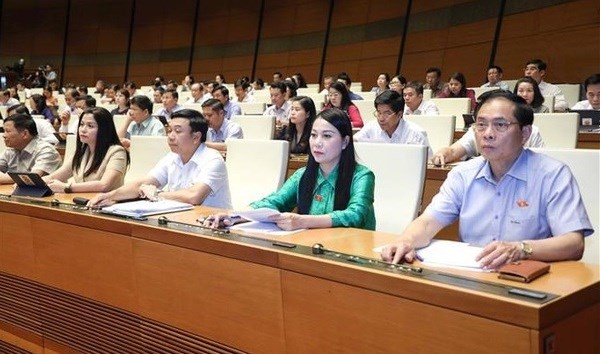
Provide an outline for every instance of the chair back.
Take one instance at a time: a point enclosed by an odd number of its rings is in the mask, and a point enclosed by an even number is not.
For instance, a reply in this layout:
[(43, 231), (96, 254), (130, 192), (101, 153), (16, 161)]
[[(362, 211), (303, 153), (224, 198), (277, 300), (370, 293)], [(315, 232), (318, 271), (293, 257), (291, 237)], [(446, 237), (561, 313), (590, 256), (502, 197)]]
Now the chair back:
[(561, 148), (572, 149), (576, 148), (579, 128), (579, 113), (536, 113), (534, 116), (534, 123), (539, 129), (541, 135), (547, 148)]
[(63, 162), (66, 161), (71, 162), (73, 158), (76, 148), (77, 135), (75, 134), (67, 134), (66, 139), (65, 150), (63, 158)]
[(462, 118), (462, 114), (466, 114), (471, 112), (471, 102), (469, 98), (432, 98), (431, 101), (438, 107), (440, 115), (454, 115), (456, 118), (455, 130), (462, 130), (464, 127), (464, 122)]
[(554, 112), (555, 96), (551, 95), (544, 95), (544, 101), (543, 105), (549, 108), (549, 113), (553, 113)]
[[(181, 106), (186, 109), (191, 109), (201, 113), (203, 112), (202, 105), (199, 103), (185, 103)], [(180, 100), (181, 102), (181, 97)]]
[(118, 115), (114, 115), (113, 118), (113, 122), (117, 131), (118, 132), (123, 126), (127, 120), (127, 115), (125, 114), (122, 114)]
[(278, 190), (282, 185), (286, 176), (289, 154), (289, 145), (288, 141), (274, 140), (229, 139), (226, 141), (227, 147), (226, 165), (228, 172), (229, 185), (234, 209), (241, 209), (254, 201), (259, 200)]
[[(420, 145), (391, 144), (356, 142), (355, 147), (358, 161), (369, 168), (375, 175), (375, 199), (374, 203), (377, 226), (377, 231), (390, 232), (398, 234), (402, 233), (408, 224), (417, 216), (421, 206), (425, 177), (427, 157), (427, 147)], [(389, 160), (392, 155), (395, 161), (401, 161), (401, 163), (394, 163)]]
[(475, 96), (477, 100), (478, 99), (480, 95), (486, 92), (497, 90), (500, 88), (496, 87), (471, 87), (467, 89), (469, 89), (473, 90), (475, 92)]
[(3, 136), (4, 134), (5, 133), (0, 133), (0, 154), (2, 154), (6, 148)]
[(574, 149), (531, 149), (533, 150), (544, 153), (564, 163), (569, 167), (575, 178), (579, 187), (580, 192), (589, 217), (595, 231), (593, 234), (585, 238), (585, 251), (582, 259), (584, 262), (600, 264), (600, 245), (599, 241), (600, 225), (600, 185), (598, 182), (598, 171), (600, 171), (600, 150)]
[(275, 116), (257, 116), (235, 115), (231, 117), (231, 121), (232, 121), (240, 125), (243, 131), (244, 139), (249, 139), (268, 140), (273, 139), (275, 130)]
[(366, 124), (371, 121), (377, 119), (373, 114), (374, 110), (375, 112), (374, 100), (353, 100), (352, 102), (358, 109), (364, 124)]
[(99, 103), (95, 106), (103, 108), (110, 112), (114, 109), (118, 108), (118, 106), (117, 104), (103, 103)]
[(125, 182), (127, 182), (144, 177), (156, 164), (159, 160), (170, 152), (166, 136), (141, 136), (135, 135), (130, 137), (130, 146), (129, 150), (130, 156), (130, 165), (125, 177)]
[(256, 102), (239, 102), (238, 105), (240, 106), (242, 114), (245, 115), (262, 115), (264, 112), (266, 108), (266, 103), (262, 102), (254, 101)]
[(452, 115), (439, 115), (435, 116), (417, 115), (408, 115), (403, 118), (414, 123), (426, 130), (430, 145), (434, 153), (440, 149), (440, 148), (448, 146), (452, 144), (454, 139), (455, 126), (456, 122), (456, 117)]
[(580, 84), (559, 84), (555, 86), (559, 87), (564, 95), (569, 107), (571, 107), (577, 103), (580, 99), (580, 94), (581, 88)]

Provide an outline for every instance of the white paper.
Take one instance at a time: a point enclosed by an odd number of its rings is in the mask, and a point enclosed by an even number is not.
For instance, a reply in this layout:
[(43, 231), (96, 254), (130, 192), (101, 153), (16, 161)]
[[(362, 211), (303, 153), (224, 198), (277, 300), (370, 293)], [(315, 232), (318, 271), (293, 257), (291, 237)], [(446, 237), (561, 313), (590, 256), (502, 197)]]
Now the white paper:
[[(422, 264), (429, 264), (433, 266), (440, 266), (476, 270), (481, 271), (482, 269), (479, 262), (475, 261), (476, 256), (482, 251), (483, 247), (472, 246), (466, 243), (454, 241), (442, 240), (432, 240), (428, 246), (417, 250), (417, 254), (422, 260)], [(383, 245), (373, 249), (374, 252), (381, 253), (387, 245)]]
[(273, 224), (275, 221), (271, 221), (270, 217), (276, 216), (280, 215), (280, 212), (276, 210), (268, 208), (257, 208), (259, 209), (246, 210), (237, 212), (233, 212), (232, 215), (236, 215), (241, 217), (247, 220)]
[(251, 221), (246, 223), (236, 224), (228, 229), (233, 230), (252, 232), (256, 232), (268, 235), (281, 236), (292, 234), (298, 232), (305, 230), (306, 229), (300, 229), (289, 231), (283, 230), (274, 223), (270, 222), (265, 222)]
[(128, 216), (139, 217), (179, 211), (188, 210), (193, 208), (192, 204), (185, 203), (172, 200), (162, 200), (154, 202), (147, 200), (136, 201), (123, 203), (118, 203), (107, 207), (103, 207), (101, 211), (105, 212)]

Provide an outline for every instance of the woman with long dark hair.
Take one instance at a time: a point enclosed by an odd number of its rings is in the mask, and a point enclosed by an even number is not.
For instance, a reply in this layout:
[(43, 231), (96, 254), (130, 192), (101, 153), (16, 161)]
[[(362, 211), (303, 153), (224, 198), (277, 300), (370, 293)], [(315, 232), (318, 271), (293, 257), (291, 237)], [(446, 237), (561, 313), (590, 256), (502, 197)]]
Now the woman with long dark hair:
[[(250, 205), (254, 209), (266, 207), (280, 211), (280, 215), (271, 219), (282, 229), (289, 230), (308, 228), (350, 227), (374, 230), (376, 225), (373, 205), (375, 176), (368, 168), (356, 162), (350, 122), (346, 113), (335, 108), (320, 112), (313, 124), (310, 139), (310, 150), (307, 166), (296, 171), (284, 184), (281, 189), (265, 198)], [(207, 218), (206, 226), (217, 227), (223, 224), (227, 225), (229, 221), (225, 213)], [(297, 207), (297, 213), (290, 212)]]
[(323, 110), (331, 109), (332, 108), (337, 108), (347, 113), (347, 114), (351, 121), (352, 127), (359, 128), (363, 127), (363, 121), (360, 113), (357, 107), (352, 102), (349, 92), (344, 83), (338, 81), (331, 84), (328, 95), (328, 101), (324, 106)]
[(316, 109), (313, 101), (310, 97), (304, 96), (298, 96), (290, 99), (291, 104), (289, 116), (290, 121), (286, 129), (282, 130), (282, 135), (278, 138), (281, 140), (286, 140), (290, 142), (290, 152), (294, 154), (307, 154), (309, 149), (309, 139), (311, 132), (313, 123), (316, 117)]
[(542, 94), (538, 84), (533, 78), (529, 77), (523, 77), (516, 82), (513, 93), (523, 98), (529, 106), (531, 106), (535, 113), (550, 113), (549, 108), (545, 105), (543, 105), (545, 99)]
[(29, 100), (32, 115), (43, 115), (45, 119), (52, 123), (53, 123), (55, 118), (53, 112), (46, 104), (46, 98), (40, 94), (32, 94)]
[(50, 175), (44, 177), (49, 187), (55, 192), (106, 192), (117, 188), (123, 185), (124, 178), (129, 161), (129, 155), (121, 144), (115, 128), (112, 116), (106, 109), (98, 107), (86, 109), (80, 116), (76, 147), (72, 161), (65, 161), (61, 167)]
[(453, 98), (469, 98), (471, 101), (471, 112), (474, 112), (477, 106), (477, 102), (474, 90), (467, 88), (466, 78), (463, 73), (458, 72), (451, 75), (448, 84), (448, 90), (446, 95), (439, 96), (440, 98), (444, 97)]

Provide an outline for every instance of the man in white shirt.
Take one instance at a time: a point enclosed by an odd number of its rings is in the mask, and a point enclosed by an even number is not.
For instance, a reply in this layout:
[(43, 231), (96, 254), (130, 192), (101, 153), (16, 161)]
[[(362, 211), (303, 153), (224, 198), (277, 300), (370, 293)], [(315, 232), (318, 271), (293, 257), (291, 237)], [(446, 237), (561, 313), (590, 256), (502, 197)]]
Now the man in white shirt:
[(335, 79), (331, 76), (327, 76), (323, 78), (322, 86), (323, 84), (323, 89), (320, 93), (323, 95), (328, 95), (330, 86), (333, 84), (334, 80)]
[(496, 65), (493, 65), (488, 68), (487, 73), (487, 77), (488, 81), (480, 87), (493, 87), (498, 88), (504, 90), (509, 90), (508, 84), (502, 81), (503, 72), (502, 68)]
[(161, 121), (155, 117), (151, 115), (153, 109), (153, 105), (150, 99), (146, 96), (142, 95), (132, 97), (130, 103), (130, 107), (128, 111), (127, 118), (121, 127), (118, 128), (118, 134), (124, 147), (128, 149), (131, 143), (130, 140), (131, 136), (137, 135), (146, 136), (165, 136), (165, 128)]
[(201, 83), (197, 82), (192, 84), (190, 90), (191, 95), (186, 102), (186, 104), (201, 104), (205, 102), (206, 100), (203, 95), (203, 90), (204, 92), (203, 86)]
[(236, 123), (225, 118), (223, 105), (218, 99), (210, 99), (202, 104), (202, 109), (204, 117), (207, 120), (209, 128), (207, 134), (206, 146), (221, 151), (227, 151), (227, 146), (224, 142), (228, 139), (243, 139), (243, 132), (241, 127)]
[[(38, 133), (38, 138), (43, 141), (45, 141), (55, 146), (59, 142), (55, 134), (55, 130), (49, 120), (45, 119), (34, 119)], [(7, 117), (18, 113), (25, 114), (30, 116), (30, 111), (26, 106), (22, 104), (18, 104), (10, 107), (7, 110)]]
[(585, 80), (584, 85), (584, 89), (586, 93), (586, 100), (580, 101), (575, 104), (570, 110), (600, 110), (600, 74), (593, 74)]
[(546, 73), (547, 64), (540, 59), (533, 59), (528, 61), (524, 70), (524, 75), (533, 78), (537, 82), (543, 96), (555, 96), (554, 111), (559, 112), (563, 112), (567, 110), (568, 104), (563, 93), (558, 86), (542, 81)]
[(439, 110), (436, 105), (432, 102), (423, 100), (423, 91), (424, 89), (422, 84), (416, 81), (408, 82), (403, 90), (403, 97), (405, 102), (404, 115), (409, 115), (413, 114), (420, 115), (439, 115)]
[(20, 103), (17, 99), (11, 97), (10, 90), (9, 91), (8, 89), (3, 91), (0, 95), (0, 106), (10, 107), (16, 105)]
[(397, 91), (387, 90), (376, 97), (374, 102), (376, 110), (374, 113), (378, 120), (368, 122), (362, 129), (353, 136), (354, 140), (358, 142), (378, 142), (402, 144), (409, 144), (424, 145), (428, 147), (428, 156), (431, 157), (432, 151), (428, 140), (426, 131), (415, 123), (403, 119), (404, 100)]
[(170, 89), (166, 90), (162, 96), (162, 100), (163, 108), (156, 113), (157, 116), (164, 116), (168, 122), (170, 120), (173, 113), (184, 108), (178, 104), (178, 91)]
[(61, 133), (65, 133), (76, 134), (78, 130), (79, 123), (77, 118), (82, 111), (76, 105), (77, 100), (79, 97), (79, 93), (75, 88), (71, 88), (66, 90), (65, 95), (65, 100), (68, 106), (60, 113), (61, 125), (58, 131)]
[(199, 112), (189, 109), (183, 109), (173, 113), (169, 123), (170, 131), (167, 139), (171, 152), (161, 159), (148, 175), (138, 180), (128, 183), (117, 189), (107, 193), (100, 193), (90, 200), (89, 205), (100, 207), (110, 205), (120, 200), (142, 197), (152, 200), (166, 199), (224, 209), (232, 209), (227, 171), (223, 158), (219, 152), (205, 145), (208, 124)]
[(286, 84), (282, 81), (277, 82), (273, 82), (270, 86), (270, 96), (272, 104), (264, 111), (263, 115), (268, 116), (275, 116), (276, 118), (277, 125), (281, 126), (288, 124), (288, 119), (290, 104), (285, 98), (285, 94), (287, 90)]
[(248, 92), (250, 86), (248, 82), (249, 81), (241, 80), (243, 79), (238, 79), (234, 84), (235, 93), (236, 97), (232, 100), (235, 102), (254, 102), (255, 100), (254, 96)]

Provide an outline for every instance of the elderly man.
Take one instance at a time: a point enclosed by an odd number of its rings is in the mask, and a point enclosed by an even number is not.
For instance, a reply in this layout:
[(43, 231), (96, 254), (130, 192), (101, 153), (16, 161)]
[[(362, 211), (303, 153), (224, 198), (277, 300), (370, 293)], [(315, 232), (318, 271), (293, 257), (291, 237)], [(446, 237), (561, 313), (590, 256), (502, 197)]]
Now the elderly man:
[(202, 83), (197, 82), (192, 84), (190, 90), (191, 95), (186, 102), (186, 104), (201, 104), (205, 102), (206, 100), (203, 95), (204, 88), (203, 87)]
[(460, 240), (469, 244), (485, 246), (476, 259), (483, 268), (495, 269), (507, 263), (525, 259), (532, 259), (544, 261), (576, 260), (581, 258), (584, 248), (584, 236), (591, 235), (593, 231), (576, 182), (568, 167), (562, 163), (543, 154), (522, 148), (532, 131), (533, 111), (522, 98), (505, 91), (493, 91), (481, 96), (474, 126), (478, 149), (482, 155), (452, 169), (442, 187), (425, 211), (406, 228), (396, 243), (385, 248), (382, 254), (384, 260), (396, 263), (403, 260), (411, 262), (416, 258), (415, 249), (426, 246), (438, 231), (458, 218)]
[(225, 119), (229, 120), (232, 116), (236, 115), (240, 115), (242, 114), (240, 106), (235, 102), (231, 102), (229, 95), (229, 91), (226, 86), (221, 85), (215, 86), (212, 93), (214, 98), (218, 100), (223, 104), (224, 114)]
[(53, 172), (60, 167), (61, 161), (60, 155), (54, 147), (49, 143), (38, 138), (38, 133), (36, 125), (33, 118), (29, 115), (17, 113), (7, 117), (4, 121), (4, 141), (7, 148), (0, 156), (0, 184), (8, 184), (15, 183), (6, 172), (31, 172), (43, 176)]
[(225, 142), (228, 138), (236, 139), (243, 139), (243, 132), (241, 127), (235, 122), (225, 119), (223, 105), (218, 99), (210, 99), (203, 103), (202, 106), (203, 114), (208, 123), (209, 128), (207, 134), (206, 145), (211, 148), (221, 151), (227, 151), (227, 146)]
[(219, 152), (206, 146), (205, 142), (208, 125), (206, 121), (199, 112), (189, 109), (183, 109), (174, 113), (169, 122), (170, 130), (167, 139), (171, 152), (158, 161), (155, 167), (145, 177), (127, 184), (111, 192), (98, 194), (88, 202), (90, 206), (107, 206), (121, 200), (143, 197), (153, 200), (161, 198), (225, 209), (232, 209), (227, 171), (223, 158)]

